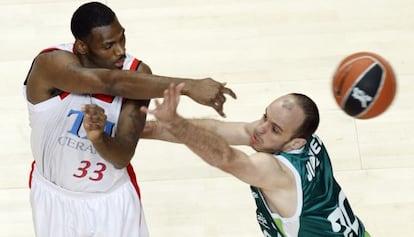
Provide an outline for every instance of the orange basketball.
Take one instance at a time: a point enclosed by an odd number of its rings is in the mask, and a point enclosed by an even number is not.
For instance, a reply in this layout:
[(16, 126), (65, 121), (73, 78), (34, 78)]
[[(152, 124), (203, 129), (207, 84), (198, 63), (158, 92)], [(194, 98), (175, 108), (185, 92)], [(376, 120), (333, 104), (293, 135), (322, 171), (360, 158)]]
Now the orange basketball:
[(383, 58), (375, 53), (367, 52), (359, 52), (348, 56), (341, 61), (333, 77), (333, 94), (337, 103), (343, 111), (354, 118), (363, 119), (367, 119), (375, 117), (383, 113), (390, 105), (395, 97), (396, 89), (396, 77), (390, 64)]

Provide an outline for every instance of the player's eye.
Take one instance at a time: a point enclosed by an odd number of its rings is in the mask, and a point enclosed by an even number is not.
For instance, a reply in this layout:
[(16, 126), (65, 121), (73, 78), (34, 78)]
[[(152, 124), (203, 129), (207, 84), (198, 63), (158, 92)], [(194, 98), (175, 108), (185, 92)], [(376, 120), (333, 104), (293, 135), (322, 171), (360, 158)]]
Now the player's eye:
[(109, 49), (112, 48), (113, 44), (111, 43), (107, 43), (109, 44), (105, 44), (104, 47), (105, 49)]

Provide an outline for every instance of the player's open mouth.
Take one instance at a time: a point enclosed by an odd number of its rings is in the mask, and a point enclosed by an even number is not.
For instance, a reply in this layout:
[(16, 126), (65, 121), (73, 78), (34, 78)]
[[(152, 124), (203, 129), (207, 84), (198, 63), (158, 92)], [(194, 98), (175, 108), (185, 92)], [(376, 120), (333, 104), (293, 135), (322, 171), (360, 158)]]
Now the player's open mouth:
[(116, 60), (115, 66), (118, 68), (122, 68), (125, 60), (124, 59), (123, 57), (122, 59), (121, 59), (117, 61)]

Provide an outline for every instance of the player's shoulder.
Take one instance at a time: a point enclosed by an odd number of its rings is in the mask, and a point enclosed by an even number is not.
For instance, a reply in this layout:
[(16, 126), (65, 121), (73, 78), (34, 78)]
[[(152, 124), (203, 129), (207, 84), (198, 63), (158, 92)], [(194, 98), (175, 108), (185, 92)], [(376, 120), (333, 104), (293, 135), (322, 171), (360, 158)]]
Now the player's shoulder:
[(35, 64), (46, 65), (54, 65), (63, 64), (74, 63), (78, 63), (80, 62), (78, 57), (74, 54), (70, 52), (65, 50), (55, 49), (50, 49), (46, 51), (43, 51), (36, 56), (35, 60)]
[(145, 73), (152, 74), (152, 70), (151, 70), (150, 66), (145, 63), (141, 61), (137, 69), (138, 73), (139, 72)]
[(265, 152), (255, 152), (249, 155), (250, 159), (254, 159), (255, 161), (266, 165), (266, 166), (271, 165), (273, 165), (276, 160), (276, 163), (280, 163), (279, 162), (276, 158), (275, 160), (275, 155), (271, 153)]
[(74, 44), (72, 43), (64, 43), (62, 44), (58, 44), (54, 46), (52, 46), (42, 49), (39, 53), (39, 55), (42, 54), (54, 52), (56, 52), (68, 54), (73, 54), (74, 52)]

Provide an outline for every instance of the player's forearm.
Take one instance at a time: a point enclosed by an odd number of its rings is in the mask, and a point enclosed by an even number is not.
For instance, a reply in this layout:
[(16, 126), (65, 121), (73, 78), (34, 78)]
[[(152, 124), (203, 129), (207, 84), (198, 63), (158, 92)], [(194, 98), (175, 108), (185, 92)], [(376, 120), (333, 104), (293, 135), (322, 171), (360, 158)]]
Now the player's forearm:
[(250, 140), (250, 136), (247, 130), (248, 123), (244, 122), (230, 122), (213, 119), (186, 119), (193, 124), (204, 128), (222, 137), (228, 144), (233, 145), (249, 145)]
[(132, 71), (116, 70), (104, 71), (106, 70), (98, 70), (98, 77), (103, 78), (103, 88), (106, 94), (123, 96), (127, 98), (140, 100), (143, 99), (159, 98), (163, 96), (163, 92), (172, 83), (178, 84), (184, 81), (185, 86), (182, 92), (183, 95), (187, 95), (194, 85), (194, 80), (190, 79), (170, 77), (160, 76)]
[[(224, 122), (219, 120), (211, 119), (187, 119), (187, 121), (197, 126), (201, 127), (218, 135), (222, 137), (228, 144), (233, 145), (249, 145), (250, 137), (246, 131), (246, 127), (247, 123), (241, 122)], [(171, 132), (164, 127), (160, 125), (158, 121), (152, 120), (146, 122), (144, 130), (139, 137), (146, 139), (154, 139), (177, 143), (181, 143)]]
[(194, 125), (193, 123), (180, 117), (176, 117), (173, 122), (169, 124), (166, 128), (173, 136), (177, 138), (179, 142), (184, 144), (188, 147), (195, 153), (201, 157), (204, 161), (211, 165), (222, 169), (230, 163), (234, 157), (233, 150), (229, 145), (224, 138), (202, 127)]
[[(177, 143), (181, 143), (181, 141), (174, 136), (170, 131), (160, 124), (160, 122), (156, 120), (148, 120), (150, 121), (146, 121), (144, 131), (140, 134), (140, 138), (161, 140), (171, 142)], [(210, 131), (215, 132), (220, 135), (225, 135), (223, 134), (217, 133), (218, 128), (217, 127), (221, 122), (217, 120), (209, 119), (187, 119), (187, 121), (188, 121), (195, 125), (206, 129)], [(226, 139), (225, 137), (222, 138)]]
[(152, 121), (146, 121), (145, 126), (141, 134), (140, 133), (140, 138), (149, 139), (153, 139), (165, 141), (170, 142), (179, 143), (181, 142), (166, 129), (162, 126), (159, 125), (158, 121), (154, 120), (150, 120)]
[(95, 139), (91, 141), (93, 145), (101, 157), (107, 161), (113, 164), (116, 168), (120, 169), (126, 167), (130, 162), (133, 156), (136, 147), (136, 143), (132, 144), (127, 141), (121, 141), (117, 139), (104, 134), (99, 138)]

